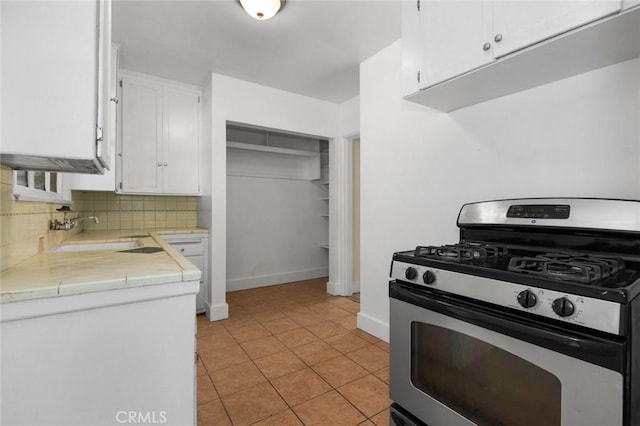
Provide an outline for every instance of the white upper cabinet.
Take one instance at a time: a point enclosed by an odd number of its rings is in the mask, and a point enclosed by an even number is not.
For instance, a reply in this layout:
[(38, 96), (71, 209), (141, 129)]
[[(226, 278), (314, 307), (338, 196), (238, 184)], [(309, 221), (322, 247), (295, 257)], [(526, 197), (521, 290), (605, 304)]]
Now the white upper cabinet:
[(119, 177), (117, 192), (145, 194), (199, 195), (200, 91), (195, 88), (137, 74), (123, 73), (121, 95), (121, 138), (118, 151)]
[(108, 162), (108, 150), (102, 139), (107, 129), (108, 89), (111, 36), (111, 4), (109, 0), (83, 1), (0, 1), (1, 33), (2, 47), (1, 104), (2, 118), (0, 158), (2, 163), (13, 168), (91, 173), (100, 173)]
[(401, 28), (402, 34), (402, 96), (408, 96), (420, 90), (421, 47), (420, 26), (419, 2), (407, 1), (402, 1), (402, 24)]
[(517, 50), (539, 42), (577, 27), (617, 12), (621, 9), (621, 1), (611, 0), (601, 0), (597, 1), (589, 0), (550, 1), (497, 1), (493, 3), (493, 34), (491, 38), (494, 43), (494, 52), (496, 57), (500, 57)]
[(65, 185), (68, 189), (78, 190), (107, 191), (114, 191), (116, 187), (115, 152), (119, 127), (118, 112), (118, 80), (119, 58), (119, 45), (113, 44), (111, 48), (110, 75), (110, 91), (108, 95), (109, 103), (107, 111), (108, 115), (107, 121), (108, 125), (108, 131), (102, 135), (104, 140), (108, 141), (105, 147), (106, 155), (104, 156), (106, 169), (102, 175), (72, 173), (66, 174), (64, 179)]
[(403, 46), (402, 68), (403, 72), (402, 94), (406, 99), (444, 111), (449, 111), (537, 86), (640, 56), (640, 8), (636, 7), (638, 1), (604, 0), (521, 1), (513, 0), (488, 0), (466, 1), (421, 0), (403, 2), (402, 42)]
[(422, 57), (420, 63), (421, 87), (427, 87), (492, 62), (494, 58), (492, 46), (489, 42), (491, 35), (491, 2), (480, 0), (471, 2), (443, 1), (421, 1), (421, 8), (420, 37), (422, 41)]
[(166, 141), (163, 145), (163, 174), (164, 192), (176, 194), (199, 194), (199, 166), (200, 161), (199, 152), (200, 92), (169, 86), (165, 86), (164, 98), (165, 118), (165, 128)]
[(120, 173), (122, 187), (118, 188), (124, 193), (162, 193), (162, 126), (162, 95), (163, 88), (161, 84), (148, 80), (123, 75), (121, 96), (122, 108), (122, 131), (121, 148), (119, 153), (121, 162)]

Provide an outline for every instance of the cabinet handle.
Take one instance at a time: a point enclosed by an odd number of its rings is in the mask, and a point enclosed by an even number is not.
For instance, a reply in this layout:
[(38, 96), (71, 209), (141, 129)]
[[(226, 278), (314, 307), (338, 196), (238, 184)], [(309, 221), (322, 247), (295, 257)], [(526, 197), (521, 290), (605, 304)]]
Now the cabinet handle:
[(162, 165), (161, 161), (160, 163), (159, 161), (157, 164), (158, 167), (161, 167)]
[(491, 47), (491, 43), (487, 42), (482, 46), (482, 47), (484, 51), (488, 51)]
[(117, 104), (119, 103), (119, 99), (118, 97), (114, 97), (110, 99), (110, 101), (115, 103)]
[(168, 167), (168, 162), (167, 164), (166, 162), (162, 165), (166, 167), (167, 165)]
[(494, 40), (495, 42), (499, 42), (502, 41), (503, 37), (504, 36), (500, 33), (499, 33), (495, 35)]

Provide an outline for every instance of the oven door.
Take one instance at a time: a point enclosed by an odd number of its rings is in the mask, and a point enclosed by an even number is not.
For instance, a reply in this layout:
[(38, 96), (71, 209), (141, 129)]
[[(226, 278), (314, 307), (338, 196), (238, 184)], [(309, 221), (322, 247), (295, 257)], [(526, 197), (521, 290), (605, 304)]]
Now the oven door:
[(623, 425), (624, 342), (587, 336), (540, 324), (484, 306), (480, 306), (433, 291), (416, 289), (410, 286), (391, 282), (390, 333), (391, 338), (390, 397), (400, 406), (430, 426), (485, 425), (490, 426)]

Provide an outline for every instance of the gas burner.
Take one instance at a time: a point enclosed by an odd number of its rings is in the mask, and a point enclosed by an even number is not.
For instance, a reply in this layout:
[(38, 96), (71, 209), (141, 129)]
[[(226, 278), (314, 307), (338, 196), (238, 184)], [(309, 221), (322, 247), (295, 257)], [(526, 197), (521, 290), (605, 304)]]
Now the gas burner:
[(506, 249), (481, 243), (471, 242), (463, 242), (458, 244), (438, 246), (417, 246), (414, 252), (414, 256), (448, 261), (456, 263), (465, 263), (478, 264), (495, 263), (498, 259), (506, 254)]
[(542, 276), (548, 278), (560, 280), (587, 284), (591, 284), (608, 277), (624, 269), (624, 260), (615, 258), (584, 256), (576, 256), (565, 253), (548, 253), (546, 254), (540, 254), (534, 257), (515, 257), (510, 259), (508, 269), (509, 271)]

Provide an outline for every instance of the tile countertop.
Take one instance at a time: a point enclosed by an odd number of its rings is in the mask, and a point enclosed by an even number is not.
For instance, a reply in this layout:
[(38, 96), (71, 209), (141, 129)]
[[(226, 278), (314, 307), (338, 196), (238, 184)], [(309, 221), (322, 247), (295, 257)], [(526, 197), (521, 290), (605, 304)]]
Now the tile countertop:
[(115, 242), (120, 241), (136, 241), (139, 247), (159, 247), (164, 250), (153, 253), (127, 253), (119, 249), (93, 250), (69, 252), (42, 252), (19, 264), (0, 272), (0, 303), (24, 300), (46, 298), (129, 287), (199, 280), (201, 275), (201, 271), (182, 256), (161, 238), (161, 234), (209, 233), (206, 229), (194, 228), (190, 229), (163, 230), (154, 232), (140, 230), (118, 231), (89, 231), (75, 234), (61, 245)]

